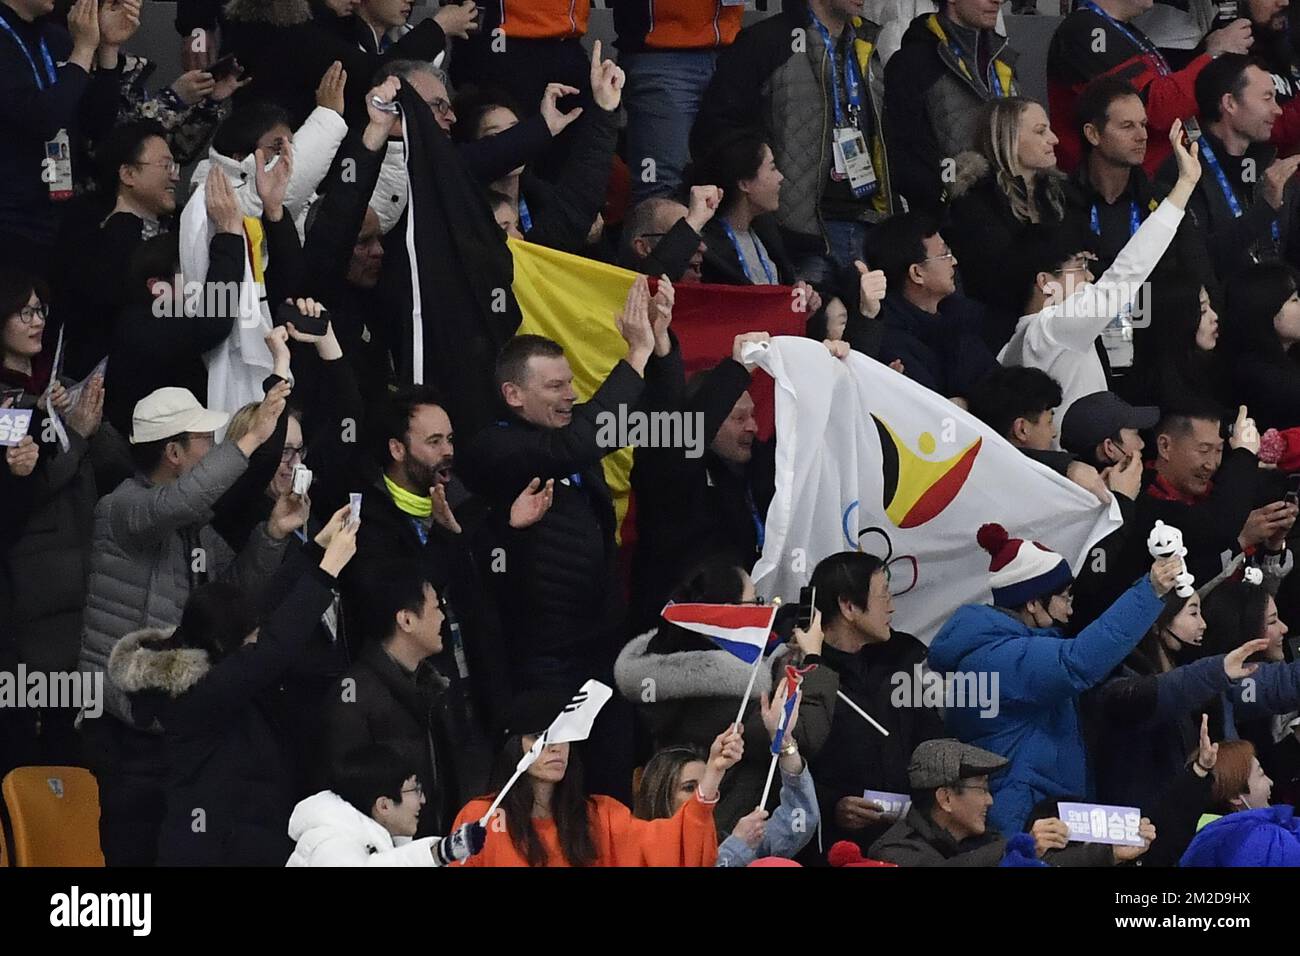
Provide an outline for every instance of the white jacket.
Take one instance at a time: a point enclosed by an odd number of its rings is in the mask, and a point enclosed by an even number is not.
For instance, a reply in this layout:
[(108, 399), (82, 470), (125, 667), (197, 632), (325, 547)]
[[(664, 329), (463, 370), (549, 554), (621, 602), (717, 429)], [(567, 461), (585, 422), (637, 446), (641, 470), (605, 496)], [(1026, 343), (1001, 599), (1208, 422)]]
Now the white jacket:
[(409, 183), (405, 160), (405, 140), (390, 139), (387, 143), (378, 178), (369, 203), (370, 208), (376, 213), (382, 234), (387, 234), (399, 221), (407, 206), (409, 198)]
[[(328, 108), (317, 106), (294, 134), (293, 154), (295, 167), (286, 191), (285, 205), (298, 230), (300, 241), (305, 241), (305, 222), (311, 206), (317, 198), (316, 189), (327, 174), (336, 153), (347, 133), (347, 124), (339, 114)], [(214, 156), (218, 155), (210, 150), (209, 159), (203, 160), (196, 166), (191, 178), (191, 188), (196, 194), (205, 182)]]
[[(244, 275), (240, 291), (237, 322), (226, 341), (203, 356), (208, 369), (207, 408), (230, 412), (263, 397), (261, 385), (273, 367), (273, 358), (263, 339), (272, 327), (270, 309), (256, 283), (246, 244)], [(207, 217), (205, 193), (207, 174), (214, 163), (224, 170), (244, 217), (259, 218), (263, 208), (255, 183), (256, 155), (252, 154), (237, 162), (210, 149), (208, 159), (197, 165), (191, 183), (196, 187), (181, 213), (179, 234), (181, 272), (185, 283), (204, 283), (207, 274), (209, 245), (216, 228)], [(303, 224), (317, 187), (326, 174), (347, 130), (345, 121), (332, 110), (318, 106), (295, 133), (293, 151), (294, 169), (285, 194), (285, 208), (303, 237)], [(268, 266), (265, 241), (258, 252)]]
[(1146, 220), (1119, 253), (1111, 267), (1094, 283), (1079, 283), (1070, 297), (1033, 315), (1022, 316), (1013, 335), (997, 358), (1002, 365), (1036, 367), (1051, 375), (1062, 387), (1063, 400), (1055, 415), (1058, 423), (1076, 399), (1107, 388), (1104, 370), (1093, 345), (1100, 334), (1134, 298), (1171, 243), (1185, 213), (1165, 200)]
[(436, 838), (431, 837), (408, 841), (396, 847), (390, 833), (380, 824), (331, 791), (324, 790), (300, 801), (292, 812), (287, 832), (297, 845), (287, 862), (286, 867), (437, 866), (432, 849)]

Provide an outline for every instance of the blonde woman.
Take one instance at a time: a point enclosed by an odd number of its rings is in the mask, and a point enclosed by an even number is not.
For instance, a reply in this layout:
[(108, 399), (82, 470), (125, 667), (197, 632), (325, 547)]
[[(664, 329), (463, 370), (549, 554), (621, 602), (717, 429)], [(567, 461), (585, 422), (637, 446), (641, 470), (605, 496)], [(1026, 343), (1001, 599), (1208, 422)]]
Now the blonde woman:
[(1057, 225), (1064, 219), (1064, 174), (1057, 169), (1056, 147), (1058, 140), (1040, 103), (1019, 96), (990, 101), (982, 110), (976, 129), (975, 150), (956, 156), (949, 224), (943, 232), (960, 265), (964, 293), (991, 308), (1007, 326), (1005, 336), (995, 347), (1003, 346), (1021, 313), (1021, 292), (1005, 279), (1013, 271), (1011, 257), (1022, 229), (1031, 224)]

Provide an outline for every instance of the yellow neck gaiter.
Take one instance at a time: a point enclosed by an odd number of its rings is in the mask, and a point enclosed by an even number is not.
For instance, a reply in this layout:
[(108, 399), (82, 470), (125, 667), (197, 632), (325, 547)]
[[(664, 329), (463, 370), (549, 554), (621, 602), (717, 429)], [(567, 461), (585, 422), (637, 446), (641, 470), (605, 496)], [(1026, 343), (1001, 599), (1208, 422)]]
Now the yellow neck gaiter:
[(419, 518), (427, 518), (431, 516), (432, 510), (432, 501), (430, 497), (417, 495), (402, 488), (391, 480), (388, 476), (384, 474), (383, 479), (387, 490), (398, 509), (404, 513)]

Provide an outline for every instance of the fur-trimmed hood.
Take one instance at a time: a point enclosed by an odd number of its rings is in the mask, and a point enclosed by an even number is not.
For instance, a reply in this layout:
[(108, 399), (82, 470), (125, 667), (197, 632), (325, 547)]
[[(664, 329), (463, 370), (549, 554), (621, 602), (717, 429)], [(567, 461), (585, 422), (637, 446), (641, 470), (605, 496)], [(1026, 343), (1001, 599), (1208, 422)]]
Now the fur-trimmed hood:
[(311, 8), (307, 0), (228, 0), (224, 8), (227, 17), (235, 21), (254, 23), (263, 23), (273, 26), (291, 26), (312, 20)]
[(174, 699), (192, 688), (211, 668), (207, 651), (191, 648), (176, 647), (170, 642), (175, 629), (146, 628), (129, 633), (116, 643), (110, 655), (107, 668), (110, 681), (128, 695), (144, 692), (162, 692)]
[(955, 198), (966, 193), (976, 184), (991, 174), (992, 170), (989, 161), (981, 154), (974, 151), (964, 151), (955, 156), (955, 178), (950, 190), (950, 195)]
[[(724, 650), (681, 651), (665, 654), (650, 653), (647, 646), (658, 631), (654, 629), (631, 640), (620, 653), (615, 663), (614, 676), (619, 691), (631, 702), (642, 702), (645, 688), (653, 687), (655, 701), (721, 697), (741, 697), (749, 683), (751, 667)], [(771, 690), (771, 667), (760, 666), (751, 694), (752, 700)]]

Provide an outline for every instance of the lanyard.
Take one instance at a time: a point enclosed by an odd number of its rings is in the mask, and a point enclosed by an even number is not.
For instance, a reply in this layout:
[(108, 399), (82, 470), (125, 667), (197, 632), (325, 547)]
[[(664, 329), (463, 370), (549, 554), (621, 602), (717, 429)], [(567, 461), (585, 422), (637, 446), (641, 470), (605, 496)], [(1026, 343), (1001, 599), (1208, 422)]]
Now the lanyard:
[[(43, 90), (45, 86), (31, 53), (12, 26), (4, 18), (0, 16), (0, 28), (7, 32), (18, 46), (30, 66), (38, 90)], [(52, 87), (57, 83), (57, 76), (55, 66), (49, 53), (45, 40), (43, 36), (40, 40), (40, 50), (48, 84)]]
[(1162, 76), (1171, 75), (1172, 71), (1164, 57), (1155, 46), (1148, 41), (1144, 42), (1140, 39), (1122, 23), (1116, 20), (1098, 6), (1091, 0), (1083, 0), (1078, 9), (1086, 9), (1103, 19), (1124, 36), (1137, 48), (1154, 59), (1157, 72)]
[[(724, 219), (719, 219), (721, 227), (733, 245), (741, 266), (742, 270), (747, 277), (751, 277), (748, 265), (736, 235), (730, 224)], [(754, 237), (754, 244), (759, 260), (769, 284), (777, 285), (777, 278), (771, 265), (764, 253), (756, 237)]]
[[(1221, 191), (1234, 218), (1239, 218), (1244, 214), (1235, 192), (1228, 181), (1213, 151), (1205, 137), (1199, 139), (1201, 159), (1215, 176)], [(1276, 216), (1271, 223), (1271, 233), (1274, 243), (1280, 242), (1280, 229)]]
[[(1003, 98), (1008, 95), (1004, 90), (996, 69), (996, 59), (991, 58), (989, 64), (987, 73), (988, 87), (996, 98)], [(950, 39), (949, 44), (951, 51), (971, 76), (975, 72), (967, 65), (962, 48), (954, 41)], [(978, 70), (978, 52), (972, 61)]]
[(520, 195), (518, 201), (518, 213), (521, 232), (526, 233), (532, 230), (533, 225), (532, 218), (524, 197)]
[(429, 534), (429, 530), (420, 519), (413, 516), (408, 517), (419, 539), (422, 546), (426, 546), (428, 541)]
[[(839, 72), (837, 66), (835, 52), (835, 43), (832, 39), (826, 26), (814, 15), (810, 13), (812, 24), (820, 33), (830, 62), (834, 113), (836, 127), (846, 126), (840, 97)], [(850, 41), (843, 59), (843, 68), (850, 123), (856, 126), (856, 118), (861, 109), (861, 85)]]
[[(1130, 200), (1130, 238), (1134, 235), (1140, 226), (1141, 220), (1137, 200)], [(1092, 232), (1100, 237), (1102, 233), (1099, 220), (1098, 205), (1093, 203), (1090, 210), (1090, 223)]]

